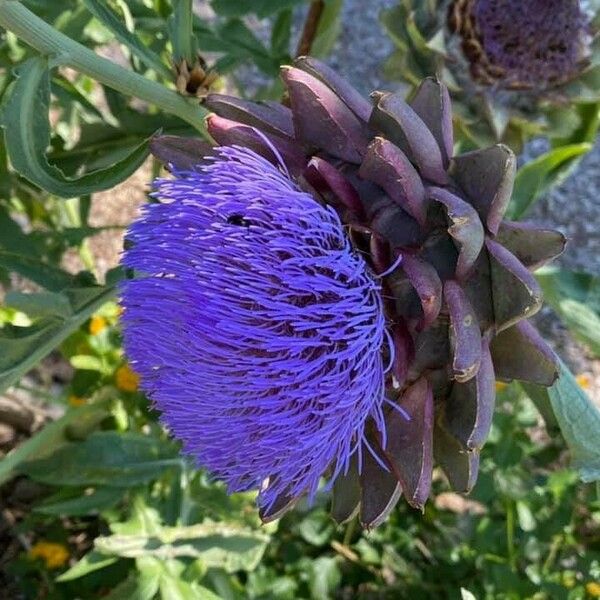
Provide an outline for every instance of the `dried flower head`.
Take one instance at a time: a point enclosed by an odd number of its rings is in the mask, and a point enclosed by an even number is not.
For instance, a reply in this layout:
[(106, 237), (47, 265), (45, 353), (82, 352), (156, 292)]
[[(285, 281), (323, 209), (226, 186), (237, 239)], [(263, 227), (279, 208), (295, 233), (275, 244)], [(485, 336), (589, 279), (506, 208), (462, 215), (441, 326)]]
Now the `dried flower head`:
[(578, 0), (470, 0), (454, 0), (450, 12), (450, 25), (463, 37), (463, 49), (471, 64), (473, 74), (478, 81), (485, 84), (497, 83), (502, 87), (513, 89), (538, 89), (551, 88), (564, 83), (577, 76), (585, 65), (588, 52), (589, 40), (588, 20), (581, 8)]
[(156, 196), (162, 202), (148, 205), (142, 217), (130, 228), (124, 264), (140, 272), (140, 277), (124, 284), (122, 294), (125, 347), (134, 367), (140, 373), (142, 386), (162, 413), (164, 421), (199, 463), (228, 484), (230, 491), (261, 489), (259, 502), (269, 508), (278, 497), (315, 493), (321, 476), (333, 465), (332, 478), (348, 469), (351, 456), (362, 453), (365, 426), (370, 417), (383, 432), (384, 374), (382, 351), (385, 339), (385, 322), (378, 283), (359, 254), (353, 250), (336, 212), (297, 187), (287, 174), (250, 150), (233, 147), (218, 149), (213, 157), (191, 171), (174, 171), (175, 178), (156, 181)]

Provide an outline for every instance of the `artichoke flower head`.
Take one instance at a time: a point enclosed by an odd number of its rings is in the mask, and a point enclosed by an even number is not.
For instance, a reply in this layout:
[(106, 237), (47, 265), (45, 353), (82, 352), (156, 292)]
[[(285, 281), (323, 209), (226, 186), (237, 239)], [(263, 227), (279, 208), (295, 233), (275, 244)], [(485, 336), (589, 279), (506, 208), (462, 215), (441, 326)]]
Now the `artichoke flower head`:
[(290, 105), (254, 102), (220, 94), (207, 96), (208, 128), (218, 147), (211, 148), (189, 139), (157, 137), (152, 146), (175, 176), (156, 183), (157, 199), (130, 231), (125, 263), (140, 273), (123, 288), (125, 348), (144, 388), (186, 450), (232, 490), (258, 489), (260, 513), (265, 522), (280, 517), (304, 495), (313, 496), (322, 478), (332, 490), (331, 516), (340, 523), (357, 515), (367, 529), (381, 523), (401, 498), (421, 509), (431, 493), (432, 469), (438, 463), (456, 491), (470, 492), (477, 478), (480, 451), (488, 435), (493, 417), (497, 380), (523, 380), (551, 386), (557, 375), (556, 357), (527, 319), (540, 309), (543, 295), (531, 272), (562, 252), (565, 241), (560, 233), (502, 219), (511, 195), (516, 165), (515, 155), (503, 144), (455, 156), (450, 98), (446, 87), (435, 78), (424, 80), (408, 103), (400, 93), (374, 92), (369, 102), (326, 65), (309, 57), (281, 69)]

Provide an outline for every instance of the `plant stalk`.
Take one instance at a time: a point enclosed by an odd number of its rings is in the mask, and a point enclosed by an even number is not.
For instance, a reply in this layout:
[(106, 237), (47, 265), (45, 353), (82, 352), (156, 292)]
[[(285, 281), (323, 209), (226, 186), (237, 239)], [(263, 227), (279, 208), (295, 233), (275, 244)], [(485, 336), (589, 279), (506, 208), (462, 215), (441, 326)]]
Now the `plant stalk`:
[(297, 49), (296, 55), (297, 57), (309, 55), (311, 51), (313, 43), (319, 27), (319, 24), (325, 8), (325, 4), (324, 0), (312, 0)]
[(160, 84), (152, 81), (99, 56), (89, 49), (56, 30), (25, 7), (17, 0), (0, 0), (0, 26), (12, 32), (23, 41), (44, 55), (55, 58), (59, 64), (68, 66), (125, 95), (135, 97), (155, 106), (166, 112), (177, 116), (191, 125), (201, 133), (203, 137), (208, 138), (204, 122), (204, 110), (197, 104), (191, 102)]

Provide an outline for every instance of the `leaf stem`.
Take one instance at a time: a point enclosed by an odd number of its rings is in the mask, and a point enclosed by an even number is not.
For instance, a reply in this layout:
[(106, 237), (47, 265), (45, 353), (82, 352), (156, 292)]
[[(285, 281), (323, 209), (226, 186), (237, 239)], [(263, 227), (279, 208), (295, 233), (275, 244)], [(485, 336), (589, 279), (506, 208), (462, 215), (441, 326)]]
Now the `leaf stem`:
[(177, 116), (197, 129), (204, 137), (209, 138), (204, 123), (204, 109), (163, 86), (97, 55), (96, 53), (56, 30), (25, 7), (17, 0), (0, 0), (0, 26), (14, 33), (18, 37), (44, 55), (56, 58), (58, 63), (70, 67), (127, 96), (138, 98), (158, 107), (162, 110)]
[(300, 57), (310, 54), (314, 40), (318, 30), (320, 21), (325, 8), (325, 0), (312, 0), (306, 19), (297, 49), (296, 56)]
[(510, 499), (506, 498), (506, 536), (508, 560), (510, 568), (514, 571), (516, 567), (515, 538), (515, 511), (514, 502)]

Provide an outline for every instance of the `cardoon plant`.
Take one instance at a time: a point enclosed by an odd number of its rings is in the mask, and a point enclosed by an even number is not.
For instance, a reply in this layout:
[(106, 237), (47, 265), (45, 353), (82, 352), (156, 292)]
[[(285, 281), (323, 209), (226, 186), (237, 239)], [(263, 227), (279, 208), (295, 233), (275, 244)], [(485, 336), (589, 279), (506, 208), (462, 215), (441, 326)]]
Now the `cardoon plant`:
[(219, 146), (211, 148), (191, 139), (156, 138), (154, 152), (168, 164), (172, 177), (155, 182), (155, 198), (129, 232), (124, 263), (138, 274), (123, 285), (125, 345), (142, 385), (185, 450), (233, 490), (258, 489), (261, 517), (266, 521), (279, 517), (304, 495), (313, 497), (322, 478), (333, 491), (332, 516), (341, 523), (359, 513), (362, 526), (374, 527), (385, 519), (402, 494), (411, 505), (422, 509), (430, 493), (434, 462), (442, 468), (455, 490), (468, 493), (476, 481), (480, 450), (488, 434), (494, 409), (496, 380), (523, 380), (550, 386), (557, 376), (556, 358), (527, 319), (541, 307), (541, 292), (531, 271), (562, 252), (565, 240), (560, 233), (503, 220), (515, 173), (515, 156), (502, 144), (454, 157), (450, 99), (446, 87), (435, 79), (426, 79), (408, 104), (400, 94), (375, 92), (369, 103), (327, 66), (307, 57), (282, 70), (289, 105), (253, 102), (216, 94), (207, 97), (209, 131)]
[(413, 88), (424, 76), (436, 73), (447, 84), (453, 95), (461, 137), (471, 145), (480, 146), (502, 140), (517, 149), (531, 136), (542, 133), (559, 138), (568, 138), (582, 123), (575, 105), (600, 99), (599, 63), (600, 55), (596, 38), (597, 25), (594, 6), (578, 0), (435, 0), (429, 2), (399, 0), (398, 6), (382, 14), (382, 22), (397, 47), (386, 66), (387, 75), (393, 79), (400, 79)]

